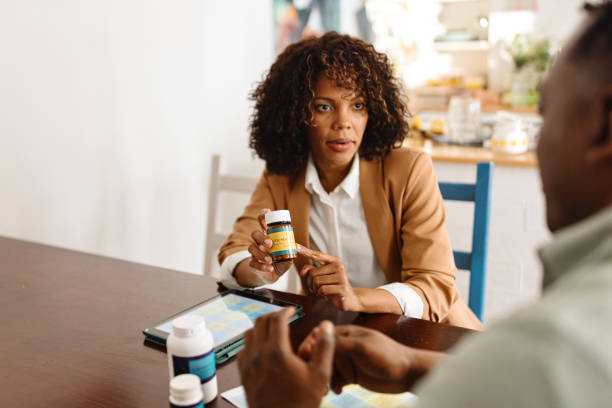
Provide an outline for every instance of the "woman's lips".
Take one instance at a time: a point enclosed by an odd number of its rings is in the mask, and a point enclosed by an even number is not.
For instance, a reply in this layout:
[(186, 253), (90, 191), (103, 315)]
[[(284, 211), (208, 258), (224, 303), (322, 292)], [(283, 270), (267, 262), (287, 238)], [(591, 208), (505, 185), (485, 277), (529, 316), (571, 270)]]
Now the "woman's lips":
[(344, 152), (348, 150), (352, 147), (353, 142), (349, 139), (335, 139), (337, 140), (333, 140), (326, 142), (326, 145), (331, 149), (336, 152)]

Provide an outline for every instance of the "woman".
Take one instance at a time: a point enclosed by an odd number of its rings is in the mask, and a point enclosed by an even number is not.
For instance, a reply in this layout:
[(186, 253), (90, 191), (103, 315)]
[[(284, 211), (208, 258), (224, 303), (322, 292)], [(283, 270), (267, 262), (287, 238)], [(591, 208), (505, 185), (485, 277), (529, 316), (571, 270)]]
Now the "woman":
[(445, 214), (442, 199), (430, 159), (423, 153), (397, 148), (408, 130), (407, 111), (401, 92), (401, 87), (394, 77), (387, 57), (363, 41), (333, 32), (291, 45), (279, 56), (267, 75), (251, 95), (256, 104), (251, 122), (250, 145), (266, 163), (266, 168), (242, 216), (237, 219), (232, 232), (220, 250), (219, 259), (226, 278), (242, 286), (256, 286), (278, 279), (269, 256), (270, 240), (266, 239), (262, 209), (289, 209), (300, 256), (295, 263), (306, 291), (329, 299), (340, 309), (373, 313), (388, 312), (480, 329), (480, 322), (461, 299), (454, 283), (456, 271), (448, 235), (444, 226)]

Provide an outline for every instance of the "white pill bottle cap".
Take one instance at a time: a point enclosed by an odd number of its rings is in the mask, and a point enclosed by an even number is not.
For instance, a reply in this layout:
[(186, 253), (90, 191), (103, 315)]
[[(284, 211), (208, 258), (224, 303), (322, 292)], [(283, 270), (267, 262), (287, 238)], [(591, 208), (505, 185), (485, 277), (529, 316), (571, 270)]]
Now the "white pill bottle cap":
[(290, 212), (287, 210), (279, 210), (275, 211), (272, 211), (265, 214), (265, 218), (266, 224), (271, 224), (281, 222), (291, 222)]
[(182, 374), (174, 377), (170, 380), (170, 391), (169, 402), (176, 406), (192, 406), (203, 401), (203, 392), (200, 383), (200, 379), (197, 375), (191, 374)]
[(173, 321), (173, 334), (179, 337), (184, 338), (193, 336), (199, 334), (201, 331), (206, 330), (206, 326), (205, 321), (203, 317), (198, 315), (186, 315), (178, 318)]

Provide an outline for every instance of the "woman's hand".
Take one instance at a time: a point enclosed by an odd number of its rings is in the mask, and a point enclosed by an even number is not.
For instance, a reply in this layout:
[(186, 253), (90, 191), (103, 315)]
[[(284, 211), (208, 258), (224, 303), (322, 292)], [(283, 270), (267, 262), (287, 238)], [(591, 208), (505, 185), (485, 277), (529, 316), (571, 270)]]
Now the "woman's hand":
[(273, 243), (265, 234), (267, 227), (264, 215), (272, 210), (265, 208), (260, 211), (258, 218), (261, 229), (252, 231), (251, 236), (254, 242), (247, 248), (252, 257), (244, 260), (237, 265), (235, 269), (234, 274), (238, 282), (244, 286), (258, 286), (262, 284), (275, 282), (280, 276), (273, 264), (269, 251)]
[(306, 265), (302, 269), (299, 275), (306, 278), (309, 292), (318, 296), (324, 297), (332, 302), (338, 309), (346, 311), (363, 311), (363, 305), (359, 297), (353, 289), (348, 279), (344, 265), (341, 259), (338, 257), (312, 250), (301, 245), (297, 244), (297, 249), (298, 253), (310, 259), (321, 266)]

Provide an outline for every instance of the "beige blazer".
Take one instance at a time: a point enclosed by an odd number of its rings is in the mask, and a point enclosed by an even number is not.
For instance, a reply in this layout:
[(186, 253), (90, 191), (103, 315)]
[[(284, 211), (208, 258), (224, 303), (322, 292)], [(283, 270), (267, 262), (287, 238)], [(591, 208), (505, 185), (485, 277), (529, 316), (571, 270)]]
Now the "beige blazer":
[[(389, 282), (401, 282), (411, 286), (421, 298), (424, 306), (423, 319), (477, 329), (483, 326), (461, 298), (454, 284), (456, 273), (449, 236), (445, 227), (445, 210), (432, 163), (428, 155), (410, 149), (395, 149), (383, 159), (377, 158), (371, 161), (360, 158), (359, 177), (360, 191), (367, 227), (376, 257)], [(250, 235), (253, 230), (260, 228), (257, 215), (262, 208), (290, 210), (296, 242), (309, 246), (309, 223), (310, 195), (305, 188), (305, 168), (294, 177), (271, 174), (265, 169), (244, 212), (236, 221), (233, 230), (221, 248), (218, 259), (221, 264), (227, 256), (241, 250), (246, 250), (252, 241)], [(300, 256), (295, 262), (298, 270), (310, 261)]]

